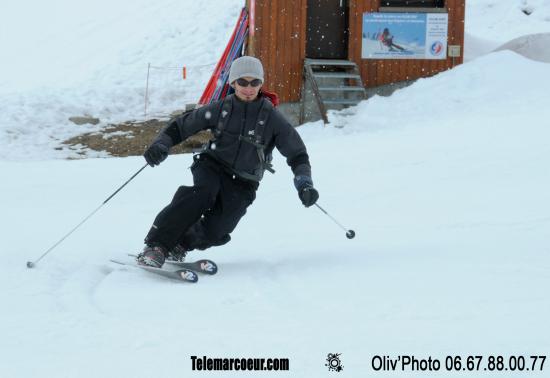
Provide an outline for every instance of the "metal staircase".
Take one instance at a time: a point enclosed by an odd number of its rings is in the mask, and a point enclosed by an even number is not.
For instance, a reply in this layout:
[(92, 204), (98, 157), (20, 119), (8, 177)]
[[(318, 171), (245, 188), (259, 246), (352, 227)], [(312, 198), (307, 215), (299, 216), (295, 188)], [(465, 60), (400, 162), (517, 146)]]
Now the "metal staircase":
[(300, 123), (303, 123), (305, 119), (305, 109), (308, 91), (307, 87), (309, 82), (314, 97), (324, 122), (328, 124), (327, 109), (339, 109), (349, 106), (355, 105), (367, 97), (364, 89), (358, 67), (354, 62), (345, 60), (317, 59), (306, 59), (304, 63), (304, 81), (302, 86), (300, 116)]

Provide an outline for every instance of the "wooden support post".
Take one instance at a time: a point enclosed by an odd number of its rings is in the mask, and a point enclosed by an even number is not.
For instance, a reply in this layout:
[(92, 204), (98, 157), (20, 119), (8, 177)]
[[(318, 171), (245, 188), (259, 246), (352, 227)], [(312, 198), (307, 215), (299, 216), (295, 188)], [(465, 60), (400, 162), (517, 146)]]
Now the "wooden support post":
[(301, 89), (300, 102), (300, 107), (299, 124), (303, 124), (305, 120), (305, 110), (306, 92), (307, 88), (306, 87), (306, 76), (305, 65), (302, 71), (302, 76), (300, 91)]
[(148, 63), (147, 76), (145, 92), (144, 111), (144, 117), (145, 121), (147, 117), (147, 109), (148, 97), (149, 79), (150, 73), (151, 63)]
[(322, 100), (318, 86), (311, 67), (309, 64), (305, 64), (307, 74), (306, 78), (307, 77), (309, 76), (312, 86), (313, 93), (319, 109), (324, 123), (325, 125), (328, 124), (328, 121), (326, 108)]
[(246, 0), (246, 4), (248, 12), (249, 20), (248, 45), (248, 49), (247, 54), (251, 56), (256, 56), (255, 45), (255, 30), (256, 8), (256, 0)]

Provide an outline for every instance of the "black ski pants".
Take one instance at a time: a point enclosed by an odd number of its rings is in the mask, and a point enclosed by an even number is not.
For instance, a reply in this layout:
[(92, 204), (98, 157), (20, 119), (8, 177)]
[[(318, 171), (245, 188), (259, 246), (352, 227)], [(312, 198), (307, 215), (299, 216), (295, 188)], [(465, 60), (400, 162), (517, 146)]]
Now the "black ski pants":
[(241, 218), (245, 215), (247, 207), (255, 200), (258, 183), (243, 180), (227, 172), (225, 168), (211, 158), (205, 155), (196, 155), (191, 169), (193, 176), (194, 183), (193, 187), (185, 186), (179, 187), (170, 203), (157, 215), (145, 241), (148, 245), (159, 244), (168, 250), (172, 249), (178, 243), (188, 250), (197, 249), (205, 249), (210, 247), (227, 243), (230, 239), (229, 235), (236, 227)]

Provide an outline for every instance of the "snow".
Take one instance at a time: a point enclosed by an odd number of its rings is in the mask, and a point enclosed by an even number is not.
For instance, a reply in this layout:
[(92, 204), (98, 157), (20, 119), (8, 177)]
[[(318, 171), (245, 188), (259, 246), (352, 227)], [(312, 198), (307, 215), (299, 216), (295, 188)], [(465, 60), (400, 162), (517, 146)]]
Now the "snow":
[[(18, 160), (37, 160), (68, 157), (79, 158), (77, 153), (60, 144), (64, 140), (83, 133), (98, 130), (112, 123), (145, 118), (144, 106), (148, 64), (152, 66), (149, 79), (148, 104), (148, 118), (168, 115), (176, 109), (183, 109), (185, 104), (197, 102), (215, 64), (221, 55), (238, 17), (242, 0), (206, 2), (167, 0), (113, 1), (106, 0), (73, 2), (66, 0), (58, 0), (42, 4), (29, 0), (11, 1), (0, 16), (1, 25), (0, 42), (3, 51), (0, 63), (0, 102), (4, 111), (0, 115), (0, 145), (10, 147), (0, 151), (0, 159)], [(98, 125), (75, 126), (68, 118), (82, 115), (92, 115), (102, 120)], [(187, 66), (187, 80), (182, 80), (182, 67)], [(93, 157), (99, 155), (91, 151), (88, 156)]]
[[(332, 375), (324, 365), (327, 353), (341, 353), (345, 376), (374, 375), (370, 360), (376, 355), (395, 357), (401, 354), (444, 359), (448, 355), (550, 355), (549, 299), (550, 251), (547, 241), (550, 230), (550, 137), (547, 89), (550, 85), (550, 64), (538, 62), (509, 51), (480, 52), (463, 65), (395, 92), (391, 97), (373, 97), (354, 108), (330, 114), (331, 124), (310, 123), (298, 128), (308, 147), (321, 206), (358, 236), (352, 240), (317, 208), (302, 208), (292, 184), (292, 176), (282, 156), (275, 156), (276, 175), (266, 175), (256, 200), (226, 246), (191, 255), (216, 260), (220, 273), (191, 286), (107, 262), (138, 250), (155, 214), (168, 202), (178, 186), (191, 184), (191, 155), (173, 155), (159, 167), (146, 169), (31, 271), (24, 263), (41, 255), (144, 165), (142, 157), (65, 160), (72, 153), (53, 149), (61, 138), (101, 126), (73, 126), (64, 120), (82, 111), (109, 121), (138, 115), (142, 110), (143, 70), (149, 61), (157, 65), (206, 64), (219, 58), (242, 2), (232, 1), (196, 4), (190, 1), (86, 2), (81, 7), (59, 0), (50, 7), (36, 5), (42, 17), (32, 16), (21, 24), (30, 3), (10, 3), (2, 35), (10, 29), (10, 74), (1, 76), (0, 151), (2, 230), (0, 377), (153, 377), (238, 377), (242, 372), (192, 372), (190, 357), (290, 358), (290, 372), (261, 372), (262, 376), (322, 377)], [(501, 44), (523, 35), (547, 32), (548, 3), (529, 1), (535, 17), (519, 24), (522, 2), (469, 1), (467, 32), (476, 38)], [(155, 109), (166, 111), (187, 96), (197, 98), (209, 75), (206, 69), (183, 93), (170, 86)], [(460, 376), (502, 376), (492, 372), (397, 372), (379, 373), (387, 377)], [(53, 81), (32, 72), (25, 63), (42, 54), (58, 62), (49, 66)], [(187, 44), (174, 37), (191, 33), (198, 36)], [(529, 377), (545, 374), (531, 371), (513, 375)], [(57, 17), (55, 22), (45, 22), (45, 14)]]
[(550, 46), (550, 33), (538, 33), (536, 34), (531, 34), (514, 39), (499, 47), (496, 51), (505, 50), (510, 50), (522, 55), (530, 59), (546, 63), (550, 63), (550, 51), (547, 46)]
[[(514, 39), (534, 33), (550, 33), (550, 3), (546, 0), (508, 0), (504, 1), (494, 0), (471, 0), (466, 2), (465, 39), (465, 60), (467, 61), (490, 52)], [(530, 54), (537, 54), (535, 45)], [(528, 16), (524, 11), (531, 12)]]

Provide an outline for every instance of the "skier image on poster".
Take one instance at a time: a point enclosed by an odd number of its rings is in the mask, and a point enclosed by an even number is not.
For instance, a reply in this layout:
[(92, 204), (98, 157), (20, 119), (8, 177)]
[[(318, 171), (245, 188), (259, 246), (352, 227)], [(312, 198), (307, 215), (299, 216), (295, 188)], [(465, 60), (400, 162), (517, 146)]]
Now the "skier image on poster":
[(426, 14), (398, 13), (372, 13), (366, 12), (363, 17), (362, 44), (362, 51), (361, 56), (365, 59), (422, 59), (426, 58), (426, 42), (427, 18)]
[(309, 207), (315, 204), (319, 195), (313, 184), (308, 153), (302, 139), (294, 128), (274, 106), (272, 96), (261, 90), (264, 80), (263, 66), (259, 59), (244, 55), (233, 62), (230, 69), (229, 82), (235, 93), (227, 96), (223, 99), (181, 115), (171, 120), (145, 151), (144, 156), (150, 166), (157, 166), (167, 158), (170, 148), (202, 130), (211, 130), (214, 136), (199, 154), (194, 155), (191, 168), (194, 186), (179, 186), (171, 202), (158, 213), (146, 237), (144, 250), (137, 257), (138, 264), (158, 268), (162, 267), (166, 260), (183, 261), (188, 252), (195, 249), (202, 250), (228, 243), (236, 226), (256, 197), (256, 192), (265, 170), (274, 172), (271, 166), (271, 154), (275, 146), (286, 159), (294, 175), (294, 184), (303, 205)]
[(402, 51), (406, 50), (404, 48), (398, 45), (393, 42), (394, 37), (390, 32), (388, 28), (384, 28), (383, 32), (380, 34), (378, 38), (382, 45), (386, 47), (391, 51), (395, 51), (396, 49)]

